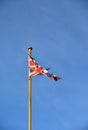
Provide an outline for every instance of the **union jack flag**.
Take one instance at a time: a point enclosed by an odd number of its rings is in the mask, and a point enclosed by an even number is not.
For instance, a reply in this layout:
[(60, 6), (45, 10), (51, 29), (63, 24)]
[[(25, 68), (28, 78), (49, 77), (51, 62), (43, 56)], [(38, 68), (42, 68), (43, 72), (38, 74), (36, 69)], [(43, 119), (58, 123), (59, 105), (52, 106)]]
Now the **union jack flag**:
[(29, 56), (28, 60), (29, 72), (29, 80), (31, 77), (41, 74), (39, 75), (44, 75), (48, 77), (53, 81), (57, 81), (58, 80), (62, 78), (56, 75), (51, 74), (48, 72), (49, 68), (45, 69), (41, 66), (37, 64), (37, 63), (34, 58), (30, 55)]

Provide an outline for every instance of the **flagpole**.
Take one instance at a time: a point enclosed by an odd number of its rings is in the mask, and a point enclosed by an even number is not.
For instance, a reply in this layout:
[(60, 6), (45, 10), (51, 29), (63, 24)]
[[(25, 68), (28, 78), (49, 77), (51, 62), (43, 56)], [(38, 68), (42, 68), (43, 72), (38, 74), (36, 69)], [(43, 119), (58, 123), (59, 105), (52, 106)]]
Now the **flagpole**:
[(30, 78), (28, 84), (28, 130), (32, 130), (32, 78)]
[[(32, 77), (30, 78), (28, 74), (28, 130), (32, 130)], [(28, 70), (29, 72), (28, 73), (30, 74), (30, 66), (29, 59), (30, 61), (30, 56), (32, 53), (32, 47), (29, 47), (28, 50)]]

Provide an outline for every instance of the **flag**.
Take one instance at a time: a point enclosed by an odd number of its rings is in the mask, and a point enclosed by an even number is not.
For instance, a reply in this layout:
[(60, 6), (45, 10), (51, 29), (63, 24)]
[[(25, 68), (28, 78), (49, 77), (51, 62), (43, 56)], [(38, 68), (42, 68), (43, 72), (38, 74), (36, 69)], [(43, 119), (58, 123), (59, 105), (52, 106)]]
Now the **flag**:
[(57, 80), (61, 79), (61, 77), (56, 75), (53, 75), (53, 72), (51, 75), (48, 70), (49, 70), (49, 68), (45, 69), (37, 63), (35, 59), (30, 55), (29, 54), (29, 58), (28, 63), (30, 71), (29, 75), (29, 79), (34, 76), (39, 75), (44, 75), (48, 77), (53, 81), (57, 81)]

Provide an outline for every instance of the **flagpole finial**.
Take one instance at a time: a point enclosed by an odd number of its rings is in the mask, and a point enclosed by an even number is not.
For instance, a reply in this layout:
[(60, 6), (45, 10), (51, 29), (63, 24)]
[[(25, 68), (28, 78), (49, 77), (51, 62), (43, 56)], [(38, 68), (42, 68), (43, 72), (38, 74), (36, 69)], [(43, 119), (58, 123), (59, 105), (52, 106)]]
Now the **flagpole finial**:
[(32, 47), (28, 47), (28, 54), (31, 55), (32, 53), (33, 48)]

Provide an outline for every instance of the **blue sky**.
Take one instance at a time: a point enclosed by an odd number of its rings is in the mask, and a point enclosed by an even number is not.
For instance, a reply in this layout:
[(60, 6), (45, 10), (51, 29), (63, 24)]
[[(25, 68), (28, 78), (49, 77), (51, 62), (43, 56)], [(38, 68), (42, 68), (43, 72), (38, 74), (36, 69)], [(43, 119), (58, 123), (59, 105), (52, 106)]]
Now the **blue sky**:
[(88, 1), (86, 0), (36, 0), (7, 0), (0, 0), (0, 130), (27, 130), (28, 98), (28, 80), (27, 51), (27, 47), (32, 46), (33, 48), (33, 55), (39, 64), (45, 67), (51, 67), (51, 72), (52, 72), (63, 77), (59, 82), (53, 82), (46, 77), (40, 76), (33, 77), (33, 130), (81, 130), (88, 130), (88, 59)]

